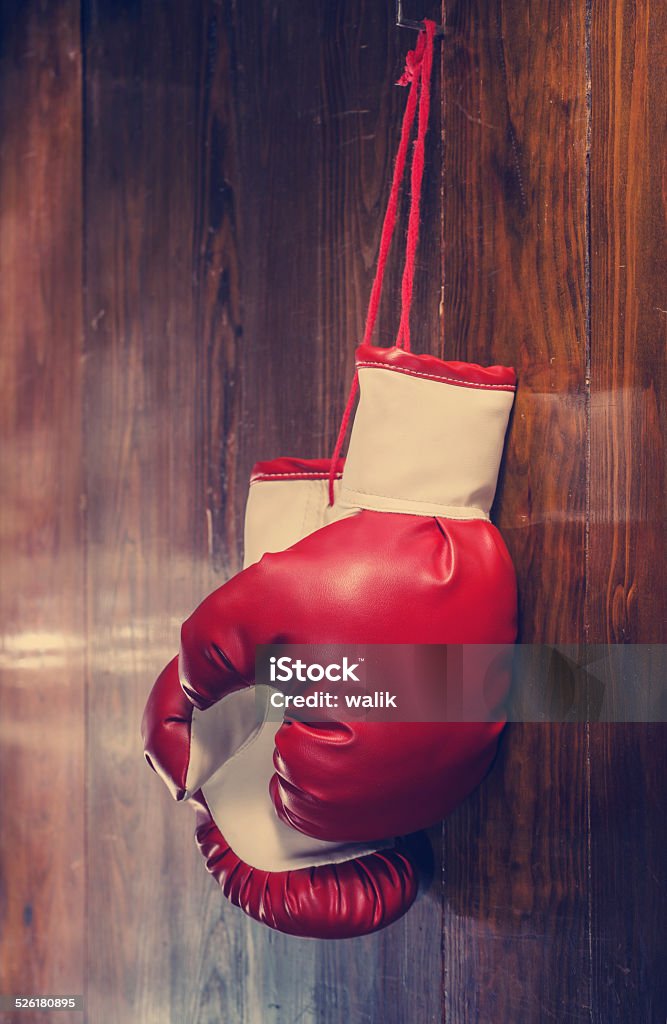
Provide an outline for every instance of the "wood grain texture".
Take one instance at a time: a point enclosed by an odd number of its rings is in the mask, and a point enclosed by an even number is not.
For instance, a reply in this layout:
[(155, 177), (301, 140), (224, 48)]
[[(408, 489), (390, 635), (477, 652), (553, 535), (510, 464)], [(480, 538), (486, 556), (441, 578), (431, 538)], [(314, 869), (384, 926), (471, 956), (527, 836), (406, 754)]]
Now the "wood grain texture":
[[(575, 642), (583, 640), (586, 488), (586, 279), (587, 229), (586, 174), (587, 114), (585, 3), (457, 3), (449, 5), (444, 84), (444, 356), (516, 366), (519, 382), (503, 475), (493, 511), (516, 564), (519, 583), (521, 639), (525, 642)], [(587, 879), (587, 739), (584, 726), (510, 725), (494, 770), (478, 792), (444, 824), (444, 893), (445, 1021), (590, 1021), (590, 969)]]
[[(88, 712), (88, 1014), (91, 1021), (139, 1020), (147, 1022), (219, 1020), (221, 1005), (230, 1019), (243, 1019), (249, 995), (241, 980), (248, 975), (248, 954), (236, 923), (222, 916), (220, 895), (203, 870), (193, 839), (193, 820), (188, 808), (176, 808), (143, 762), (139, 725), (151, 680), (178, 647), (180, 622), (220, 579), (212, 567), (222, 559), (212, 542), (216, 525), (231, 568), (238, 566), (235, 499), (220, 483), (233, 446), (233, 433), (222, 426), (235, 418), (235, 355), (238, 296), (233, 199), (226, 184), (230, 124), (229, 101), (218, 81), (229, 77), (222, 4), (85, 4), (86, 417), (85, 463), (88, 498), (87, 575), (91, 643)], [(220, 104), (211, 112), (213, 94)]]
[[(0, 315), (2, 338), (0, 346), (0, 445), (2, 580), (0, 600), (0, 763), (2, 826), (0, 833), (0, 993), (82, 993), (84, 982), (84, 814), (83, 729), (85, 640), (81, 443), (82, 360), (81, 287), (81, 71), (78, 4), (63, 0), (41, 10), (33, 5), (5, 3), (0, 12)], [(28, 1024), (44, 1015), (22, 1011), (20, 1019)]]
[[(212, 3), (195, 27), (187, 21), (185, 6), (154, 18), (152, 3), (117, 11), (93, 4), (86, 22), (87, 110), (87, 321), (90, 327), (87, 438), (90, 612), (99, 655), (93, 660), (89, 726), (92, 749), (114, 749), (114, 758), (91, 763), (90, 829), (112, 845), (100, 865), (90, 864), (89, 1013), (118, 1016), (139, 1005), (144, 1019), (318, 1020), (324, 1011), (336, 1020), (343, 1004), (352, 1019), (402, 1020), (411, 1005), (426, 1008), (423, 1020), (439, 1020), (439, 987), (425, 990), (410, 969), (410, 950), (420, 948), (439, 976), (440, 907), (431, 899), (389, 934), (362, 940), (363, 965), (350, 944), (315, 944), (270, 934), (225, 903), (192, 858), (189, 831), (178, 834), (176, 809), (152, 790), (124, 721), (137, 720), (146, 690), (148, 661), (168, 658), (167, 625), (181, 619), (207, 590), (238, 566), (238, 540), (247, 475), (254, 460), (284, 453), (319, 456), (330, 451), (350, 372), (379, 235), (403, 93), (386, 87), (400, 72), (400, 49), (388, 19), (362, 19), (364, 31), (325, 4), (294, 20), (285, 11), (268, 20), (263, 4), (236, 10)], [(365, 122), (389, 137), (360, 156), (359, 136)], [(143, 652), (124, 666), (112, 652), (124, 635), (127, 652)], [(117, 941), (128, 915), (133, 925), (132, 941)], [(143, 63), (149, 24), (155, 63)], [(337, 403), (330, 402), (331, 375), (337, 375)], [(440, 243), (426, 230), (424, 253)], [(146, 865), (161, 867), (146, 886)], [(178, 891), (169, 878), (194, 880)], [(356, 65), (362, 46), (373, 53)], [(437, 225), (438, 208), (432, 204), (428, 216)]]
[[(487, 782), (432, 837), (437, 859), (433, 883), (409, 915), (381, 934), (343, 943), (300, 941), (270, 932), (227, 905), (200, 862), (188, 807), (176, 807), (143, 763), (138, 724), (152, 679), (177, 647), (180, 623), (204, 595), (239, 569), (247, 476), (254, 461), (278, 455), (326, 456), (333, 444), (364, 319), (406, 92), (392, 85), (416, 36), (393, 27), (393, 7), (364, 0), (277, 4), (256, 1), (59, 0), (52, 4), (5, 4), (0, 13), (0, 242), (2, 561), (0, 924), (0, 990), (85, 990), (89, 1023), (362, 1024), (585, 1021), (589, 1024), (663, 1024), (667, 1013), (664, 916), (666, 735), (662, 726), (512, 726)], [(448, 35), (438, 54), (413, 322), (413, 348), (457, 359), (515, 364), (520, 380), (495, 513), (518, 568), (522, 637), (525, 642), (662, 643), (667, 611), (664, 585), (665, 385), (665, 12), (646, 0), (457, 1), (447, 5)], [(401, 260), (390, 262), (376, 339), (390, 345), (397, 325)], [(406, 13), (441, 18), (432, 4)], [(405, 197), (396, 239), (405, 233)]]
[[(591, 26), (592, 112), (591, 165), (591, 301), (590, 543), (586, 614), (591, 643), (664, 643), (667, 614), (665, 517), (667, 362), (665, 358), (667, 329), (667, 209), (665, 191), (667, 60), (667, 12), (663, 5), (619, 0), (612, 5), (593, 6)], [(613, 1024), (634, 1020), (660, 1024), (667, 1018), (667, 936), (664, 925), (667, 862), (665, 856), (667, 733), (664, 725), (591, 725), (591, 795), (592, 983), (596, 1021)]]

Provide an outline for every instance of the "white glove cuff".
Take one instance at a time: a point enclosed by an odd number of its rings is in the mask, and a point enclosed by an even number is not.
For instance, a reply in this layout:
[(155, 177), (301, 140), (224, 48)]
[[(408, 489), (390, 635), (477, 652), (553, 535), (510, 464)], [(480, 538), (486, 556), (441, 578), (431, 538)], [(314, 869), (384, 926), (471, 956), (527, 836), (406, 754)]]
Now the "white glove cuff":
[(345, 507), (463, 519), (487, 519), (493, 501), (508, 420), (517, 381), (511, 368), (442, 361), (431, 356), (420, 356), (397, 349), (362, 346), (357, 350), (360, 395), (344, 469), (339, 501)]

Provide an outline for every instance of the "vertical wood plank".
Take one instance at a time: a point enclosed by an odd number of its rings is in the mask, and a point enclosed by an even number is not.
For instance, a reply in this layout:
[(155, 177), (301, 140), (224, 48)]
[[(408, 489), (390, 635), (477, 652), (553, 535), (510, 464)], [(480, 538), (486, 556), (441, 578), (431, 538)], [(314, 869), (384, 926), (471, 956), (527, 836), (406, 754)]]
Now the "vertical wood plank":
[(86, 403), (85, 452), (88, 495), (88, 576), (91, 688), (88, 711), (88, 800), (89, 890), (88, 959), (90, 1020), (194, 1021), (250, 1019), (253, 995), (247, 980), (251, 957), (237, 916), (223, 914), (220, 892), (205, 872), (193, 840), (194, 819), (188, 808), (176, 808), (143, 761), (139, 728), (143, 706), (153, 678), (178, 647), (180, 623), (205, 594), (223, 581), (212, 566), (228, 571), (238, 566), (238, 524), (242, 500), (233, 470), (239, 402), (235, 395), (239, 312), (227, 9), (223, 3), (147, 2), (118, 5), (94, 1), (85, 5), (86, 101)]
[[(585, 11), (583, 0), (555, 4), (497, 2), (448, 4), (448, 23), (452, 31), (445, 50), (444, 105), (444, 352), (447, 357), (515, 365), (520, 380), (502, 478), (493, 514), (510, 548), (519, 579), (522, 642), (576, 642), (583, 639), (586, 487), (586, 173), (587, 105)], [(590, 1019), (587, 877), (587, 752), (585, 727), (525, 725), (508, 728), (496, 766), (480, 790), (444, 826), (446, 1021), (459, 1023), (483, 1020), (534, 1022)]]
[[(591, 171), (591, 508), (589, 572), (586, 607), (591, 642), (620, 644), (665, 643), (667, 600), (663, 577), (667, 552), (664, 527), (667, 372), (665, 357), (667, 260), (665, 255), (666, 211), (664, 188), (665, 122), (667, 11), (659, 4), (620, 1), (592, 8), (591, 33), (592, 108)], [(664, 779), (667, 775), (667, 736), (664, 725), (592, 725), (591, 730), (591, 780), (592, 978), (596, 1021), (614, 1024), (631, 1020), (662, 1022), (667, 1016), (667, 939), (664, 926), (664, 894), (667, 883)]]
[[(84, 893), (83, 768), (84, 648), (81, 439), (81, 130), (81, 69), (78, 3), (59, 0), (42, 9), (33, 4), (5, 3), (0, 13), (0, 317), (2, 328), (0, 351), (0, 445), (2, 580), (0, 600), (0, 787), (2, 810), (0, 837), (0, 993), (83, 993)], [(20, 1012), (25, 1022), (44, 1018), (42, 1013)]]

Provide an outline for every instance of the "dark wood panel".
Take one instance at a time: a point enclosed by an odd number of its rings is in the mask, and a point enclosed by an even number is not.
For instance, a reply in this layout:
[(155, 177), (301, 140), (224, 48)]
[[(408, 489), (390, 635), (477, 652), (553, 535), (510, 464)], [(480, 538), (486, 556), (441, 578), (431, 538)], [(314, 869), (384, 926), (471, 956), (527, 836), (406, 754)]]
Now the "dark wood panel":
[[(238, 69), (239, 145), (242, 180), (243, 319), (247, 412), (253, 431), (247, 435), (247, 468), (264, 445), (270, 455), (279, 443), (306, 457), (330, 453), (352, 375), (354, 347), (361, 339), (406, 92), (392, 85), (401, 72), (406, 51), (415, 44), (415, 33), (395, 30), (390, 11), (371, 3), (284, 5), (270, 15), (264, 3), (245, 4), (237, 12), (236, 60)], [(415, 342), (427, 350), (437, 348), (440, 289), (439, 260), (439, 173), (428, 174), (417, 277), (414, 322)], [(398, 326), (404, 219), (397, 229), (377, 335), (383, 344), (391, 344)], [(438, 103), (434, 100), (430, 152), (431, 170), (438, 167)]]
[[(502, 479), (493, 513), (514, 558), (519, 581), (521, 639), (525, 642), (576, 642), (583, 639), (586, 485), (586, 171), (587, 99), (584, 3), (457, 3), (449, 5), (448, 20), (452, 33), (445, 49), (444, 106), (444, 353), (448, 357), (515, 365), (519, 382)], [(508, 728), (496, 766), (480, 790), (445, 823), (443, 869), (446, 907), (443, 938), (446, 976), (445, 1019), (452, 1022), (590, 1020), (587, 878), (587, 741), (584, 727), (525, 725)]]
[[(591, 527), (586, 615), (592, 643), (664, 643), (667, 618), (665, 518), (666, 363), (665, 359), (667, 262), (665, 244), (667, 222), (664, 186), (667, 16), (664, 5), (622, 1), (593, 8), (591, 31), (592, 108), (591, 169)], [(612, 1024), (635, 1020), (659, 1024), (667, 1018), (667, 939), (664, 924), (664, 894), (667, 887), (665, 778), (667, 774), (667, 733), (663, 725), (592, 725), (591, 731), (592, 980), (596, 1021)]]
[[(393, 28), (391, 5), (344, 2), (288, 5), (87, 0), (80, 10), (63, 0), (50, 5), (7, 3), (0, 14), (0, 317), (3, 329), (0, 475), (6, 494), (0, 518), (3, 556), (0, 892), (0, 990), (88, 990), (88, 1020), (282, 1022), (517, 1021), (662, 1022), (667, 1015), (663, 932), (665, 734), (659, 726), (516, 726), (508, 730), (497, 765), (481, 790), (433, 835), (438, 861), (433, 886), (406, 918), (382, 934), (344, 943), (314, 943), (272, 934), (226, 904), (200, 864), (188, 808), (176, 808), (143, 764), (138, 726), (151, 679), (177, 646), (179, 624), (199, 599), (239, 567), (247, 474), (254, 460), (279, 454), (324, 455), (331, 450), (365, 313), (405, 93), (392, 85), (416, 36)], [(452, 3), (438, 101), (434, 101), (413, 327), (414, 348), (450, 357), (517, 365), (520, 385), (495, 513), (519, 571), (523, 641), (662, 642), (667, 607), (659, 570), (664, 564), (665, 282), (663, 173), (666, 15), (642, 0), (590, 7), (581, 0), (545, 3)], [(396, 329), (401, 262), (392, 259), (377, 337), (389, 345)], [(85, 722), (87, 827), (83, 803)]]
[(188, 808), (176, 807), (143, 761), (139, 728), (144, 703), (154, 676), (178, 647), (180, 622), (221, 579), (212, 566), (237, 567), (240, 497), (233, 472), (235, 431), (238, 427), (237, 368), (238, 281), (233, 190), (227, 181), (234, 146), (229, 83), (228, 11), (223, 3), (147, 3), (85, 4), (86, 113), (86, 398), (85, 453), (88, 496), (88, 596), (91, 642), (88, 717), (88, 964), (90, 1020), (195, 1021), (248, 1019), (253, 948), (246, 926), (222, 912), (220, 892), (205, 873), (193, 840), (193, 817)]
[[(1, 364), (0, 443), (2, 582), (0, 601), (0, 766), (2, 817), (0, 836), (0, 990), (3, 994), (84, 992), (84, 942), (83, 727), (85, 632), (83, 594), (81, 422), (81, 73), (78, 4), (63, 0), (41, 10), (34, 5), (4, 3), (0, 12), (0, 279)], [(26, 1024), (43, 1014), (20, 1013)]]

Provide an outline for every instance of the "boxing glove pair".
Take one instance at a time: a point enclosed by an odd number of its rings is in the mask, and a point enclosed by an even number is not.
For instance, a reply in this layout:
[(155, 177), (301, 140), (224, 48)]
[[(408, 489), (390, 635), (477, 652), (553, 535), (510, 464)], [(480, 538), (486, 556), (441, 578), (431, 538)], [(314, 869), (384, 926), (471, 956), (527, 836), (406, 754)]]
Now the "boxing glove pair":
[[(142, 726), (147, 757), (177, 799), (191, 799), (197, 810), (197, 842), (227, 897), (254, 918), (289, 934), (331, 938), (364, 934), (387, 925), (406, 911), (416, 896), (422, 848), (413, 834), (447, 816), (483, 778), (494, 756), (503, 723), (496, 711), (480, 722), (264, 721), (254, 689), (256, 647), (271, 644), (512, 644), (516, 637), (516, 581), (507, 549), (489, 518), (516, 381), (512, 369), (445, 361), (400, 350), (361, 345), (356, 356), (360, 395), (347, 456), (336, 475), (333, 506), (328, 499), (329, 463), (283, 459), (255, 466), (247, 505), (244, 570), (204, 600), (182, 627), (180, 655), (162, 672), (149, 698)], [(500, 700), (508, 681), (503, 677), (494, 692)]]

